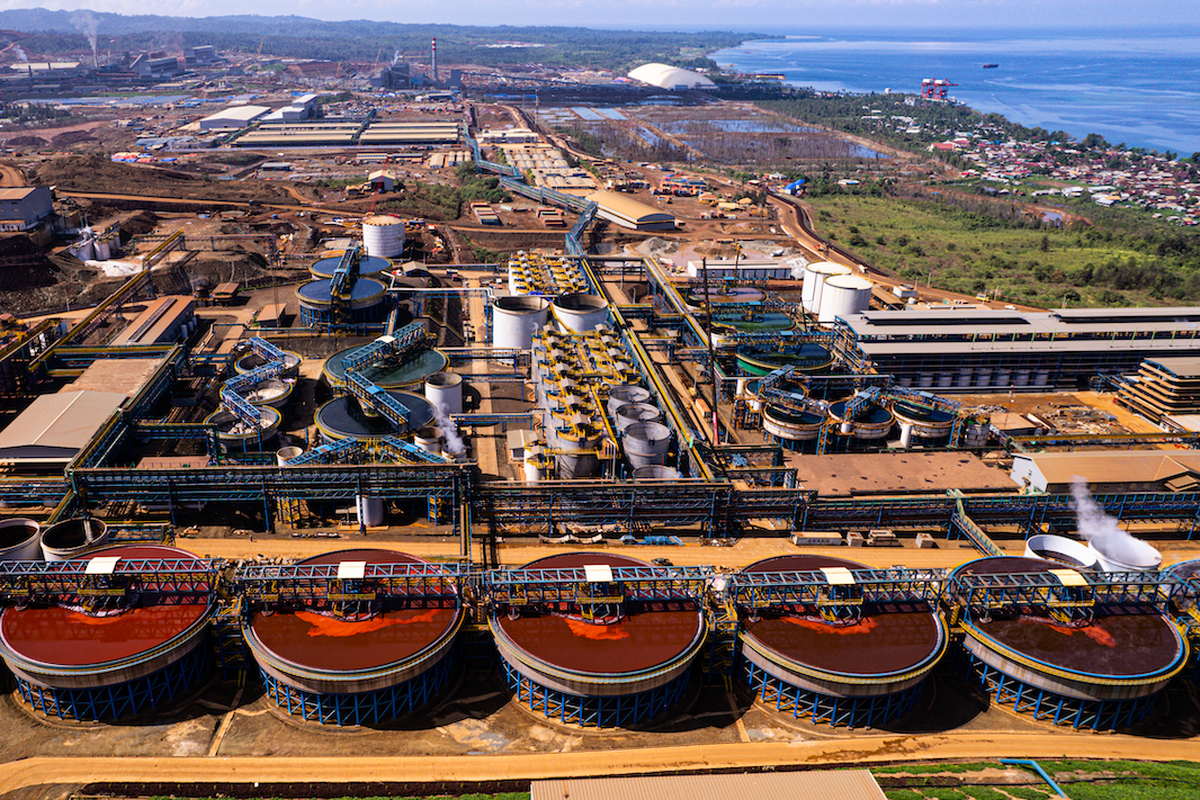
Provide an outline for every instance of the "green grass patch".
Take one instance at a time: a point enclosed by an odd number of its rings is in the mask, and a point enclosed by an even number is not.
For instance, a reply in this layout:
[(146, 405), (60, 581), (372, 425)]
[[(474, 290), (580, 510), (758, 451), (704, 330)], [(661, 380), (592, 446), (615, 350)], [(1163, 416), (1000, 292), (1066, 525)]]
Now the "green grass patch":
[(901, 282), (935, 286), (971, 295), (986, 293), (1008, 302), (1046, 307), (1111, 306), (1185, 304), (1200, 300), (1200, 262), (1197, 239), (1189, 233), (1138, 232), (1082, 227), (1071, 229), (1033, 227), (1021, 204), (980, 204), (977, 199), (931, 194), (909, 198), (832, 194), (810, 199), (818, 234), (848, 248), (876, 268), (898, 277)]
[(1014, 786), (1008, 787), (1006, 786), (1003, 791), (1010, 796), (1019, 800), (1043, 800), (1052, 794), (1051, 790), (1038, 787)]
[(925, 796), (919, 792), (909, 789), (889, 789), (884, 791), (885, 796), (891, 800), (925, 800)]

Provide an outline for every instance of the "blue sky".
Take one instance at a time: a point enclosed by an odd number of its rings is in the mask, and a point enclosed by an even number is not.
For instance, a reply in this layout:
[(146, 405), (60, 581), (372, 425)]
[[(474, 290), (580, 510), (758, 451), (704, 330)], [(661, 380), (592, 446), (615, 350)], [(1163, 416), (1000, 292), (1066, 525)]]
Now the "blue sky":
[(88, 9), (126, 14), (158, 14), (178, 16), (202, 16), (249, 13), (261, 15), (293, 14), (320, 19), (367, 19), (403, 22), (472, 25), (578, 25), (595, 27), (692, 30), (709, 29), (803, 32), (807, 29), (885, 28), (890, 27), (921, 30), (931, 35), (945, 28), (1022, 28), (1034, 35), (1038, 29), (1077, 30), (1084, 28), (1127, 26), (1200, 26), (1200, 4), (1190, 0), (1149, 0), (1140, 3), (1127, 0), (600, 0), (319, 0), (257, 0), (252, 6), (233, 0), (105, 0), (0, 0), (0, 9), (45, 7), (56, 10)]

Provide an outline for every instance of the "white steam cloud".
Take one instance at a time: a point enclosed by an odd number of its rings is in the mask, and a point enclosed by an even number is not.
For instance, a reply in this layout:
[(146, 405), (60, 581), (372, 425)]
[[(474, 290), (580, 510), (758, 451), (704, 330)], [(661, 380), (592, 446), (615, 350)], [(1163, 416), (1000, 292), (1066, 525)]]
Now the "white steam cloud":
[(1075, 475), (1071, 487), (1072, 505), (1077, 517), (1077, 530), (1080, 536), (1089, 542), (1099, 552), (1107, 558), (1133, 566), (1137, 565), (1146, 568), (1156, 568), (1161, 562), (1161, 554), (1153, 547), (1144, 541), (1133, 536), (1119, 526), (1117, 520), (1105, 513), (1103, 509), (1091, 496), (1086, 479)]
[(90, 45), (95, 60), (98, 50), (98, 27), (99, 23), (96, 17), (89, 10), (81, 10), (71, 16), (72, 25), (86, 37)]
[(466, 451), (465, 443), (458, 433), (456, 424), (450, 418), (447, 407), (443, 404), (436, 404), (434, 408), (436, 424), (442, 430), (445, 441), (445, 450), (455, 456), (460, 455)]
[(19, 59), (22, 63), (28, 63), (29, 60), (24, 50), (18, 44), (13, 44), (12, 48), (14, 53)]

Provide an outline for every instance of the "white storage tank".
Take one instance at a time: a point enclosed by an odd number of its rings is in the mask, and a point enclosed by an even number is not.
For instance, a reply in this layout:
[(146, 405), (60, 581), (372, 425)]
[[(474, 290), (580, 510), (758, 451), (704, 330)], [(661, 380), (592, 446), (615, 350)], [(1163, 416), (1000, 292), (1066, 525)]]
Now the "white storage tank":
[(405, 228), (403, 220), (396, 217), (381, 215), (364, 218), (362, 225), (363, 242), (368, 256), (390, 258), (401, 255), (405, 245)]
[(839, 275), (847, 275), (852, 272), (848, 267), (830, 262), (816, 262), (806, 265), (804, 271), (804, 280), (802, 288), (802, 305), (805, 310), (814, 314), (818, 312), (821, 292), (823, 284), (828, 277)]
[(0, 521), (0, 561), (12, 561), (41, 560), (42, 556), (40, 541), (40, 526), (38, 522), (24, 518), (10, 518)]
[(110, 537), (105, 521), (94, 518), (74, 518), (52, 525), (43, 532), (41, 546), (46, 561), (62, 561), (78, 555), (90, 549), (106, 543)]
[(440, 372), (432, 374), (426, 378), (425, 387), (425, 396), (435, 409), (446, 415), (461, 414), (463, 410), (463, 389), (464, 381), (462, 375), (451, 372)]
[(826, 278), (820, 296), (818, 311), (818, 324), (832, 324), (837, 317), (845, 318), (849, 315), (868, 311), (873, 285), (869, 279), (849, 274), (830, 276)]
[(608, 302), (599, 296), (583, 293), (571, 293), (560, 296), (552, 303), (552, 310), (556, 321), (564, 332), (584, 333), (592, 331), (600, 327), (606, 327), (609, 322)]
[(533, 335), (544, 327), (549, 320), (550, 302), (545, 297), (529, 295), (498, 297), (493, 301), (492, 338), (493, 347), (504, 349), (516, 349), (527, 350), (531, 348)]

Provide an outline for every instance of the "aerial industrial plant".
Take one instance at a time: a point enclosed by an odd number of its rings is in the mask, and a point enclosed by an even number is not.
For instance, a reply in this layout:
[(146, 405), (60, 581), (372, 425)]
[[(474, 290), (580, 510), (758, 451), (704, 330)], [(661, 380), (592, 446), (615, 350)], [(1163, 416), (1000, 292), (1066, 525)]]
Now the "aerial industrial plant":
[[(607, 164), (579, 175), (577, 153), (516, 106), (476, 103), (440, 122), (270, 120), (243, 110), (200, 120), (229, 129), (220, 152), (266, 147), (323, 163), (327, 148), (356, 148), (337, 158), (365, 182), (332, 189), (360, 206), (352, 221), (284, 194), (210, 212), (164, 210), (162, 228), (144, 231), (102, 302), (4, 320), (0, 383), (8, 414), (0, 434), (0, 656), (14, 680), (14, 715), (92, 730), (163, 723), (214, 685), (227, 686), (228, 715), (210, 754), (251, 717), (234, 714), (256, 702), (271, 724), (331, 738), (350, 727), (402, 738), (486, 684), (534, 724), (577, 733), (636, 731), (650, 743), (680, 717), (753, 709), (778, 728), (848, 738), (926, 718), (953, 729), (966, 702), (1017, 712), (1020, 729), (1161, 732), (1173, 724), (1160, 697), (1196, 677), (1200, 552), (1191, 543), (1200, 514), (1198, 307), (1046, 310), (939, 295), (889, 279), (814, 233), (791, 193), (768, 188), (761, 203), (718, 197), (733, 181), (672, 172), (652, 192), (639, 185), (654, 167)], [(437, 179), (456, 163), (505, 193), (505, 201), (472, 200), (459, 227), (395, 213), (385, 205), (420, 165)], [(200, 249), (251, 241), (287, 280), (178, 283)], [(119, 235), (89, 228), (70, 247), (80, 261), (115, 261)], [(750, 226), (740, 240), (692, 235), (693, 226), (720, 232), (714, 213)], [(484, 113), (531, 126), (484, 133), (469, 121)], [(493, 244), (515, 226), (524, 246), (489, 252), (462, 233)], [(300, 225), (311, 228), (311, 250), (287, 249)], [(255, 176), (292, 170), (287, 162), (260, 162)], [(688, 77), (651, 67), (654, 86)]]

